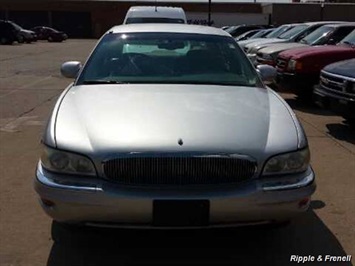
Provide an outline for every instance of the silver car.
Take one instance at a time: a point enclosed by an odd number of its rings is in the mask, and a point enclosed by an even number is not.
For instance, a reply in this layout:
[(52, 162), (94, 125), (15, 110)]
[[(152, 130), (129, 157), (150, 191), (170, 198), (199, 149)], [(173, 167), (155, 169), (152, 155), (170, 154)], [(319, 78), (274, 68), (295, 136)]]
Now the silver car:
[(231, 36), (223, 30), (204, 26), (161, 24), (135, 24), (114, 27), (103, 36), (83, 67), (79, 62), (72, 61), (63, 64), (61, 69), (63, 76), (76, 79), (60, 96), (49, 119), (43, 138), (43, 153), (36, 170), (35, 187), (40, 199), (40, 203), (46, 213), (60, 224), (149, 228), (186, 228), (219, 227), (282, 222), (306, 211), (315, 188), (315, 177), (310, 164), (310, 155), (305, 134), (293, 111), (281, 97), (262, 82), (271, 82), (275, 73), (271, 66), (260, 66), (256, 70)]

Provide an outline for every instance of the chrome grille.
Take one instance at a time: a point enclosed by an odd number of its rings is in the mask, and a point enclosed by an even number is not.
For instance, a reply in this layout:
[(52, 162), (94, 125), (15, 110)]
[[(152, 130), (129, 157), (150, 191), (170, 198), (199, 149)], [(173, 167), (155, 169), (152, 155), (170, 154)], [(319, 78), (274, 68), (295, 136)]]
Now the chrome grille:
[(276, 64), (277, 69), (283, 70), (284, 68), (285, 70), (286, 64), (286, 60), (278, 58), (277, 61), (277, 66)]
[(355, 83), (349, 80), (345, 77), (337, 76), (332, 75), (325, 72), (321, 72), (320, 79), (320, 83), (322, 87), (328, 90), (335, 91), (342, 93), (349, 94), (355, 94), (355, 91), (353, 91), (353, 84)]
[(229, 184), (238, 183), (252, 178), (256, 170), (256, 163), (247, 159), (224, 157), (132, 157), (130, 158), (120, 158), (107, 161), (103, 165), (104, 175), (109, 179), (118, 183), (133, 185), (198, 185), (221, 184)]

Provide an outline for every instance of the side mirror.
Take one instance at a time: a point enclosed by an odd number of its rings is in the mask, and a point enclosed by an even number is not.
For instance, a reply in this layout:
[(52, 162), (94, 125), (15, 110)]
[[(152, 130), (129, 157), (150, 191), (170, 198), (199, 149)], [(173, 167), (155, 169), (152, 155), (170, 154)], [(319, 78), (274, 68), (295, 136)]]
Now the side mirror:
[(62, 75), (67, 78), (76, 78), (82, 66), (81, 62), (75, 61), (69, 61), (64, 63), (63, 63), (60, 70)]
[(257, 72), (260, 74), (261, 78), (266, 85), (269, 85), (273, 83), (275, 78), (276, 78), (277, 74), (277, 72), (275, 68), (269, 65), (258, 65), (257, 68)]

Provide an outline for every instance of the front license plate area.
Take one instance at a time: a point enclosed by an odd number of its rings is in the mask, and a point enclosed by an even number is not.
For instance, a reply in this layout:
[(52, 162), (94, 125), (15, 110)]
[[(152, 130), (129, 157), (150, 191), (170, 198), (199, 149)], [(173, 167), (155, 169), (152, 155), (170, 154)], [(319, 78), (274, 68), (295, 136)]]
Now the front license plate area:
[(166, 227), (178, 227), (201, 226), (206, 226), (209, 224), (209, 220), (210, 204), (208, 200), (153, 200), (153, 226)]

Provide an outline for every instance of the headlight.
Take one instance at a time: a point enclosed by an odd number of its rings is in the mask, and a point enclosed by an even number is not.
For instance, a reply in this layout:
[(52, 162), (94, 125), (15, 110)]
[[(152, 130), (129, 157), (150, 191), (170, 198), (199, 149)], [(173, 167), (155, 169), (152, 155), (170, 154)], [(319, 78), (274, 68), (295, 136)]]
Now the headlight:
[(287, 69), (291, 71), (297, 70), (301, 70), (302, 68), (302, 63), (296, 60), (292, 59), (288, 62), (288, 64)]
[(291, 59), (288, 63), (288, 67), (287, 65), (288, 70), (295, 70), (297, 62), (296, 60)]
[(310, 160), (310, 153), (308, 148), (299, 151), (275, 156), (269, 159), (266, 163), (263, 171), (263, 175), (271, 175), (286, 174), (303, 172), (308, 168)]
[(86, 175), (90, 175), (92, 176), (96, 175), (95, 167), (90, 159), (84, 156), (62, 151), (51, 148), (45, 146), (41, 159), (42, 166), (46, 169), (50, 171), (58, 172), (66, 174)]

